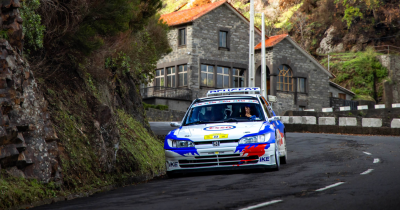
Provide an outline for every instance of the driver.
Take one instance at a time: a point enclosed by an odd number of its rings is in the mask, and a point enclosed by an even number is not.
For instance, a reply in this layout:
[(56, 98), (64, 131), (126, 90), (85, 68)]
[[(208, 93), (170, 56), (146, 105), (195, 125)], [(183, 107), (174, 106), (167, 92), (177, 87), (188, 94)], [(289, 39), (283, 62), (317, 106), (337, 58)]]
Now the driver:
[(245, 107), (245, 116), (250, 118), (248, 119), (251, 120), (255, 120), (256, 116), (255, 115), (251, 115), (251, 111), (250, 104), (246, 104)]

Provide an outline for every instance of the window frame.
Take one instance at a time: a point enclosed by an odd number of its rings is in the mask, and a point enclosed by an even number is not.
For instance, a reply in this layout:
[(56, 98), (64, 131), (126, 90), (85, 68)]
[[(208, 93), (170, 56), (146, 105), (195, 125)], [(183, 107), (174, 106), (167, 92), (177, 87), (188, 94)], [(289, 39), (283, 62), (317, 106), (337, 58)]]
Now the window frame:
[[(165, 87), (165, 69), (163, 68), (159, 69), (156, 69), (156, 74), (154, 78), (155, 82), (155, 85), (154, 85), (156, 88), (156, 90), (161, 90), (165, 89), (162, 87)], [(157, 79), (160, 79), (160, 84), (158, 87), (157, 84)], [(157, 71), (160, 71), (160, 73), (157, 77)], [(163, 81), (164, 85), (161, 84), (161, 81)], [(162, 71), (162, 75), (161, 73)]]
[[(188, 86), (188, 66), (187, 64), (184, 64), (176, 66), (179, 68), (177, 68), (178, 70), (178, 87), (184, 87)], [(183, 83), (187, 82), (186, 83), (186, 84), (181, 85), (180, 80), (180, 79), (182, 75), (186, 75), (184, 76), (183, 77)], [(184, 68), (184, 71), (180, 72), (180, 68), (181, 66), (185, 66), (187, 68)], [(186, 77), (186, 82), (185, 80)]]
[[(175, 88), (176, 86), (176, 70), (175, 66), (169, 66), (171, 67), (167, 67), (165, 68), (166, 78), (166, 87)], [(171, 73), (168, 73), (168, 70), (171, 69)], [(171, 81), (171, 86), (169, 86), (169, 81)], [(174, 72), (172, 71), (173, 69), (174, 71)], [(168, 78), (171, 77), (171, 79)]]
[[(307, 78), (301, 77), (296, 78), (297, 82), (296, 80), (297, 85), (296, 83), (296, 89), (298, 93), (303, 93), (307, 93)], [(304, 79), (302, 80), (304, 80), (304, 91), (302, 92), (300, 90), (300, 80)]]
[[(177, 43), (178, 47), (186, 47), (187, 43), (187, 27), (182, 27), (178, 28), (177, 32), (178, 34), (177, 39)], [(181, 33), (182, 29), (184, 32), (184, 44), (181, 43)]]
[[(243, 87), (247, 86), (246, 85), (246, 71), (248, 70), (244, 69), (236, 68), (232, 68), (232, 83), (231, 87), (234, 88), (240, 88), (238, 87), (233, 86), (235, 85), (235, 77), (238, 78), (243, 78)], [(241, 72), (239, 71), (243, 70), (243, 76), (238, 75), (240, 74), (236, 75), (233, 73), (236, 71)]]
[[(294, 82), (293, 71), (291, 67), (287, 65), (283, 64), (278, 67), (277, 84), (277, 90), (279, 91), (290, 92), (294, 92)], [(291, 81), (290, 82), (286, 82), (285, 78), (287, 78)], [(287, 67), (288, 69), (289, 70), (285, 70), (283, 67)], [(285, 89), (285, 86), (288, 86), (288, 89)], [(289, 74), (287, 73), (291, 73), (290, 74), (289, 76), (285, 76)], [(286, 73), (281, 73), (284, 71), (286, 71)], [(281, 90), (281, 83), (283, 88)], [(290, 91), (289, 87), (290, 85), (291, 89)], [(282, 70), (280, 67), (282, 66)], [(281, 80), (282, 77), (282, 82)]]
[[(230, 29), (228, 28), (219, 28), (217, 32), (218, 40), (217, 47), (218, 45), (218, 50), (225, 50), (230, 51)], [(221, 47), (220, 44), (221, 38), (220, 34), (221, 32), (225, 32), (226, 34), (226, 43), (225, 41), (226, 47)]]
[[(216, 82), (215, 74), (216, 76), (215, 72), (216, 70), (214, 65), (204, 64), (200, 64), (200, 86), (203, 87), (215, 87), (215, 80)], [(213, 78), (213, 80), (212, 84), (208, 85), (209, 81), (208, 83), (209, 78), (208, 75), (211, 74)], [(205, 73), (206, 75), (206, 83), (204, 86), (203, 81), (202, 74)], [(202, 70), (202, 66), (206, 66), (207, 68), (206, 72), (203, 72)], [(209, 72), (209, 67), (212, 67), (213, 71), (211, 72)]]
[[(221, 66), (217, 66), (216, 77), (216, 88), (230, 88), (230, 81), (229, 83), (230, 77), (230, 68), (228, 67)], [(218, 76), (221, 75), (222, 75), (222, 87), (218, 87)], [(224, 85), (224, 77), (225, 77), (228, 76), (228, 82), (227, 87), (224, 87), (225, 83)], [(220, 68), (222, 69), (222, 73), (218, 73), (218, 69)], [(227, 74), (224, 73), (224, 69), (227, 69), (228, 70)]]

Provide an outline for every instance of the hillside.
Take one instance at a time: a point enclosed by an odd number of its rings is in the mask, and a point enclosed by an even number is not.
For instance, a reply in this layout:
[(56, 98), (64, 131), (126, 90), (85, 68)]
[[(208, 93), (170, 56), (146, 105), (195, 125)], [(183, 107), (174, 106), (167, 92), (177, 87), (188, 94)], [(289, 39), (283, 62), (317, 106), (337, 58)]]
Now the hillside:
[(3, 53), (0, 59), (4, 70), (1, 77), (2, 99), (2, 118), (0, 129), (0, 209), (17, 208), (28, 208), (45, 203), (85, 196), (101, 190), (148, 179), (164, 173), (163, 143), (154, 136), (148, 124), (138, 87), (141, 82), (153, 77), (156, 62), (164, 54), (170, 51), (167, 39), (167, 26), (159, 22), (157, 12), (161, 6), (161, 1), (152, 0), (145, 3), (129, 0), (78, 0), (19, 1), (13, 0), (0, 4), (3, 23), (1, 27), (0, 47)]

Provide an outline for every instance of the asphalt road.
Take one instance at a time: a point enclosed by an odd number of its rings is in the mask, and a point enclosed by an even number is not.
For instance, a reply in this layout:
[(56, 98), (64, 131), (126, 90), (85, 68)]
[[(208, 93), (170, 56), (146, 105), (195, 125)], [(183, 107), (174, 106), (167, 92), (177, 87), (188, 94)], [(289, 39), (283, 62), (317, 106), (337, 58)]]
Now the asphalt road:
[[(305, 209), (309, 210), (334, 209), (400, 209), (400, 137), (368, 136), (356, 136), (324, 134), (287, 133), (288, 164), (282, 165), (280, 171), (269, 171), (265, 172), (253, 171), (245, 171), (218, 173), (197, 174), (173, 179), (162, 177), (145, 183), (125, 187), (108, 192), (96, 194), (91, 197), (62, 202), (36, 208), (35, 209), (179, 209), (238, 209), (260, 207), (255, 209)], [(163, 129), (168, 130), (162, 123), (152, 124), (152, 129), (159, 132)]]

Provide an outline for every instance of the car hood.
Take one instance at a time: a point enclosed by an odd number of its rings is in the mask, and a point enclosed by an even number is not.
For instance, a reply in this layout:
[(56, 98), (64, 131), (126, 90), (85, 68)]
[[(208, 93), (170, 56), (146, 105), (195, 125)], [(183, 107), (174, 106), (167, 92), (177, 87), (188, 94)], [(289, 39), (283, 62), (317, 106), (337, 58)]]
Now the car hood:
[(210, 136), (219, 135), (219, 139), (223, 140), (224, 139), (239, 139), (246, 135), (257, 134), (260, 132), (260, 129), (263, 129), (268, 126), (268, 127), (273, 126), (267, 122), (237, 122), (239, 123), (233, 122), (235, 123), (223, 123), (203, 124), (197, 125), (183, 126), (173, 131), (175, 136), (181, 139), (189, 139), (193, 141), (203, 141), (208, 140)]

